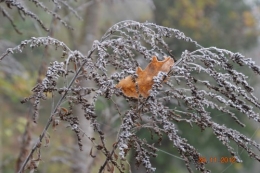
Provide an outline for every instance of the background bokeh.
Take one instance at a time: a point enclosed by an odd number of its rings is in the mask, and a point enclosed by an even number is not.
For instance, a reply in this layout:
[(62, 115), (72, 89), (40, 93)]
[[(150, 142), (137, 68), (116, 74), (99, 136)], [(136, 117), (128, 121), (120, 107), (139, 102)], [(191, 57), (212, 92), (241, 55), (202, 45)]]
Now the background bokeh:
[[(256, 0), (215, 0), (211, 1), (205, 0), (121, 0), (92, 0), (88, 1), (80, 0), (69, 3), (82, 18), (81, 21), (66, 8), (62, 8), (57, 11), (67, 23), (74, 27), (73, 31), (67, 29), (58, 21), (52, 21), (52, 17), (29, 1), (23, 2), (25, 6), (39, 16), (45, 25), (54, 28), (50, 34), (46, 32), (31, 18), (22, 19), (15, 8), (8, 10), (22, 34), (18, 34), (4, 16), (0, 15), (0, 55), (8, 48), (12, 47), (29, 38), (49, 35), (64, 42), (72, 49), (76, 49), (86, 54), (94, 40), (100, 39), (107, 29), (117, 22), (124, 20), (135, 20), (141, 22), (149, 21), (161, 25), (178, 29), (205, 47), (214, 46), (236, 52), (241, 52), (260, 64), (259, 34), (260, 18), (260, 2)], [(51, 49), (47, 51), (45, 48), (37, 48), (33, 49), (27, 48), (24, 52), (15, 54), (4, 59), (0, 64), (0, 168), (0, 172), (9, 173), (16, 171), (17, 161), (21, 148), (22, 139), (28, 122), (30, 110), (29, 104), (21, 104), (20, 101), (31, 94), (31, 90), (38, 80), (44, 77), (39, 71), (53, 61), (59, 57), (58, 53)], [(76, 172), (73, 167), (75, 162), (85, 162), (71, 154), (78, 149), (74, 135), (70, 129), (66, 129), (66, 125), (62, 124), (55, 129), (49, 129), (50, 142), (42, 150), (42, 160), (38, 169), (39, 173), (56, 172), (61, 172), (65, 173)], [(192, 127), (184, 123), (176, 123), (180, 134), (187, 139), (206, 158), (219, 159), (223, 157), (231, 157), (226, 148), (216, 139), (211, 130), (200, 131), (196, 126)], [(185, 165), (178, 157), (178, 153), (169, 141), (164, 138), (157, 157), (151, 160), (157, 169), (156, 173), (181, 173), (187, 172)], [(241, 173), (245, 172), (258, 173), (260, 169), (259, 163), (248, 156), (238, 147), (237, 152), (244, 162), (240, 164), (220, 163), (211, 162), (206, 166), (214, 172), (234, 172)], [(113, 144), (119, 123), (118, 117), (114, 117), (110, 110), (113, 104), (101, 99), (96, 103), (96, 110), (103, 128), (107, 133), (107, 142)], [(218, 112), (212, 112), (213, 119), (221, 124), (225, 124), (260, 142), (260, 135), (259, 124), (255, 124), (237, 111), (236, 116), (246, 123), (246, 128), (240, 128), (234, 121)], [(40, 133), (50, 114), (52, 102), (47, 101), (42, 103), (37, 125), (31, 124), (34, 132), (30, 132), (32, 144)], [(191, 51), (195, 49), (192, 45), (182, 42), (166, 40), (178, 60), (183, 51), (187, 50)], [(86, 156), (93, 161), (87, 172), (96, 172), (104, 160), (103, 156), (97, 152), (95, 158)], [(249, 75), (249, 83), (256, 88), (255, 94), (260, 97), (259, 78), (241, 68), (242, 73)], [(133, 173), (145, 172), (142, 168), (137, 169), (134, 165), (133, 155), (128, 158)], [(145, 131), (140, 131), (138, 135), (149, 140), (149, 134)], [(55, 5), (49, 1), (44, 3), (50, 9), (54, 9)], [(169, 105), (170, 108), (177, 105)], [(0, 3), (4, 7), (4, 3)]]

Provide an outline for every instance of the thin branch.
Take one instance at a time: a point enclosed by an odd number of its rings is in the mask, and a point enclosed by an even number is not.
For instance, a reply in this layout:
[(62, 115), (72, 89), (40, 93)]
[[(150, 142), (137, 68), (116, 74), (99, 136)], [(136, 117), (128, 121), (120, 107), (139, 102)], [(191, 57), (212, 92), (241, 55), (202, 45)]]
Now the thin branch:
[[(40, 135), (38, 140), (33, 147), (31, 151), (24, 162), (18, 173), (22, 173), (22, 172), (24, 169), (29, 160), (32, 156), (32, 155), (38, 147), (37, 147), (42, 141), (50, 125), (53, 120), (53, 116), (54, 117), (56, 112), (63, 100), (66, 96), (68, 92), (69, 91), (67, 90), (62, 96), (57, 103), (49, 118), (45, 127), (44, 128), (44, 129)], [(83, 67), (87, 62), (88, 61), (85, 61), (78, 70), (77, 72), (71, 81), (68, 86), (68, 90), (70, 87), (71, 88), (72, 85), (81, 71)], [(96, 50), (94, 49), (93, 49), (87, 54), (89, 55), (85, 58), (89, 59), (94, 51)]]
[(23, 33), (19, 31), (19, 30), (13, 21), (13, 20), (6, 10), (1, 6), (0, 7), (0, 8), (5, 18), (6, 17), (8, 19), (15, 30), (18, 34), (22, 34)]

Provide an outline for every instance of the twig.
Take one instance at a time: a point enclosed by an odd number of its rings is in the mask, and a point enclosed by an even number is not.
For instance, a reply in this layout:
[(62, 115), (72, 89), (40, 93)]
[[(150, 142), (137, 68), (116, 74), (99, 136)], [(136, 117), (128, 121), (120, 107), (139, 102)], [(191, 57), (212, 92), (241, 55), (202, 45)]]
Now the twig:
[[(102, 172), (104, 169), (108, 161), (111, 160), (112, 155), (113, 155), (116, 148), (117, 148), (117, 143), (114, 147), (113, 145), (113, 148), (110, 154), (107, 156), (105, 161), (104, 163), (101, 167), (100, 166), (99, 173), (103, 173)], [(120, 170), (119, 169), (119, 171), (120, 171)]]
[[(28, 120), (26, 128), (23, 136), (25, 136), (29, 131), (31, 121), (29, 117), (33, 117), (33, 113), (32, 108), (33, 110), (33, 105), (34, 104), (30, 103), (30, 110), (27, 116), (28, 117), (27, 120)], [(47, 60), (42, 60), (40, 67), (38, 71), (38, 77), (37, 81), (40, 82), (41, 82), (40, 76), (46, 73), (45, 66), (45, 61)], [(26, 148), (26, 145), (29, 145), (30, 141), (23, 141), (24, 144), (22, 148), (21, 149), (20, 156), (18, 158), (17, 170), (20, 170), (20, 165), (22, 162), (22, 158), (21, 158), (23, 154), (23, 148)], [(53, 15), (50, 25), (48, 33), (48, 36), (53, 36), (53, 25), (55, 21), (55, 17)], [(41, 59), (45, 59), (44, 58), (47, 54), (48, 48), (47, 45)], [(58, 8), (56, 4), (54, 11), (56, 14), (58, 10)], [(38, 26), (39, 25), (35, 25), (37, 29)], [(31, 140), (31, 138), (30, 138), (26, 140)], [(28, 148), (30, 147), (28, 146), (27, 146)], [(26, 154), (25, 152), (24, 156)], [(24, 140), (24, 137), (23, 138)]]
[[(18, 173), (22, 173), (22, 172), (24, 169), (30, 158), (37, 148), (37, 147), (41, 142), (45, 135), (45, 134), (49, 127), (57, 110), (65, 97), (67, 94), (69, 90), (66, 90), (62, 97), (61, 97), (56, 105), (55, 109), (53, 111), (50, 116), (44, 129), (39, 137), (38, 141), (36, 142), (31, 151), (24, 162)], [(72, 85), (81, 71), (83, 67), (86, 63), (88, 61), (85, 61), (81, 66), (71, 81), (68, 87), (68, 89), (71, 88)], [(87, 57), (88, 60), (92, 54), (92, 53), (96, 50), (92, 48), (92, 49), (89, 53)]]

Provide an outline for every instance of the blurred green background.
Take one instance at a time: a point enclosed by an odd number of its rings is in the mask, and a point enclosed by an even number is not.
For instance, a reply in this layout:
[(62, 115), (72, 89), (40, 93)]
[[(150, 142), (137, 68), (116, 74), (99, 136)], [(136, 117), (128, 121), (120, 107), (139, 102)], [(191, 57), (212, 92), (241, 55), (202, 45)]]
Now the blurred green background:
[[(126, 0), (88, 1), (79, 0), (70, 4), (79, 14), (83, 20), (79, 20), (66, 8), (61, 8), (58, 12), (64, 21), (74, 27), (73, 31), (67, 29), (58, 21), (52, 22), (53, 31), (50, 35), (67, 44), (72, 49), (76, 49), (86, 54), (93, 40), (101, 38), (107, 29), (117, 22), (130, 19), (142, 22), (148, 21), (161, 25), (178, 29), (205, 47), (214, 46), (237, 52), (238, 51), (252, 57), (255, 61), (260, 62), (257, 58), (260, 54), (259, 47), (260, 4), (258, 0), (180, 0)], [(43, 48), (32, 49), (26, 48), (23, 52), (10, 56), (0, 63), (0, 140), (0, 172), (9, 173), (16, 171), (17, 159), (20, 151), (22, 136), (25, 131), (29, 112), (29, 104), (20, 104), (21, 99), (30, 95), (31, 91), (37, 80), (43, 77), (39, 73), (39, 68), (46, 66), (60, 56), (60, 52), (51, 49), (47, 51)], [(74, 134), (62, 124), (54, 130), (49, 128), (50, 142), (48, 147), (42, 149), (42, 161), (38, 169), (39, 173), (58, 172), (68, 173), (73, 171), (74, 159), (71, 154), (73, 148), (77, 147), (74, 138)], [(0, 55), (9, 47), (13, 47), (23, 40), (33, 37), (45, 36), (49, 35), (40, 28), (37, 22), (27, 17), (23, 21), (15, 8), (9, 9), (1, 2), (2, 7), (6, 8), (11, 15), (17, 27), (22, 33), (21, 35), (15, 32), (10, 23), (2, 14), (0, 18)], [(209, 128), (202, 132), (195, 125), (192, 129), (187, 123), (176, 123), (179, 133), (189, 141), (207, 159), (221, 159), (221, 157), (231, 157), (227, 150), (215, 137)], [(178, 154), (172, 143), (164, 138), (157, 158), (151, 159), (156, 169), (156, 173), (183, 173), (188, 172), (183, 161), (177, 158)], [(220, 163), (211, 162), (206, 166), (214, 172), (232, 172), (241, 173), (245, 172), (258, 173), (260, 169), (259, 163), (249, 157), (239, 148), (234, 145), (244, 162), (240, 164)], [(96, 113), (101, 117), (100, 121), (107, 134), (108, 143), (112, 145), (117, 133), (114, 127), (118, 128), (119, 122), (108, 109), (114, 109), (110, 102), (100, 99), (96, 106)], [(259, 125), (254, 123), (236, 111), (236, 115), (248, 126), (242, 129), (229, 117), (224, 117), (218, 112), (212, 112), (213, 119), (217, 122), (240, 131), (247, 136), (259, 142), (260, 136)], [(32, 143), (37, 138), (44, 126), (50, 113), (51, 102), (46, 101), (42, 103), (40, 110), (41, 114), (37, 126), (33, 124)], [(45, 25), (49, 27), (53, 18), (31, 2), (25, 1), (24, 5), (39, 16)], [(192, 51), (194, 47), (181, 41), (167, 40), (177, 59), (185, 49)], [(96, 172), (104, 161), (104, 157), (97, 153), (97, 157), (93, 159), (92, 165), (88, 172)], [(259, 96), (259, 79), (250, 73), (240, 69), (243, 72), (250, 75), (249, 81), (256, 89), (256, 95)], [(146, 172), (141, 168), (137, 169), (134, 165), (133, 156), (129, 155), (129, 161), (133, 173)], [(138, 132), (138, 135), (149, 140), (151, 135), (146, 130)], [(54, 4), (48, 1), (43, 3), (50, 9), (55, 9)], [(174, 107), (177, 105), (169, 105)]]

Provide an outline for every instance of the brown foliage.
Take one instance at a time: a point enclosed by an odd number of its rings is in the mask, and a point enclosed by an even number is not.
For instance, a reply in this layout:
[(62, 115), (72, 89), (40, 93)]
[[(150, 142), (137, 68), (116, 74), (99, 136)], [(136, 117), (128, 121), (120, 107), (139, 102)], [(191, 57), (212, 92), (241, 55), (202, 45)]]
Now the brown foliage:
[[(125, 96), (129, 97), (138, 98), (140, 93), (145, 98), (149, 96), (149, 90), (153, 89), (152, 88), (153, 83), (154, 85), (153, 77), (157, 76), (160, 70), (161, 71), (167, 73), (169, 72), (171, 67), (175, 64), (173, 59), (169, 57), (164, 57), (166, 58), (162, 61), (158, 61), (157, 57), (153, 56), (151, 61), (143, 71), (140, 67), (137, 68), (136, 73), (138, 77), (135, 84), (133, 77), (132, 76), (128, 76), (120, 81), (116, 86), (118, 88), (122, 89), (123, 92)], [(137, 93), (137, 87), (139, 91)]]

